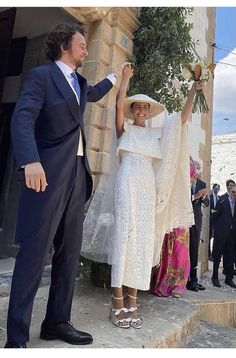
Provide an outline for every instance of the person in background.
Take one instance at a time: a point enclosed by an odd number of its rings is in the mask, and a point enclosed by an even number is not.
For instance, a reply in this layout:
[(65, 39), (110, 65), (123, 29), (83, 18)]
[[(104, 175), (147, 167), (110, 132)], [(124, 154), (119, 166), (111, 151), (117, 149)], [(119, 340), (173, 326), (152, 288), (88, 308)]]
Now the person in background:
[(214, 232), (213, 217), (213, 211), (220, 197), (218, 194), (219, 194), (220, 189), (220, 185), (216, 183), (212, 185), (212, 192), (210, 195), (210, 204), (209, 229), (209, 237), (208, 254), (208, 258), (210, 261), (214, 261), (213, 260), (211, 249), (211, 240), (214, 236)]
[(231, 188), (236, 185), (235, 181), (231, 179), (228, 179), (226, 182), (226, 187), (227, 191), (222, 195), (221, 194), (221, 199), (223, 199), (228, 198), (229, 194)]
[(236, 288), (236, 286), (233, 281), (235, 253), (236, 239), (236, 212), (235, 208), (236, 194), (236, 186), (233, 186), (228, 193), (228, 198), (220, 199), (217, 203), (213, 213), (214, 229), (213, 257), (213, 270), (212, 281), (213, 285), (217, 287), (221, 287), (218, 277), (218, 270), (220, 262), (222, 255), (224, 255), (224, 269), (226, 278), (225, 279), (225, 284), (233, 288)]
[[(150, 291), (154, 294), (160, 297), (167, 297), (172, 295), (174, 298), (181, 298), (185, 290), (189, 275), (190, 270), (189, 247), (189, 228), (177, 228), (165, 235), (162, 247), (160, 263), (154, 270), (152, 278)], [(194, 182), (196, 175), (196, 168), (190, 161), (190, 183)]]
[[(206, 183), (199, 178), (200, 173), (198, 169), (196, 168), (197, 173), (196, 174), (191, 187), (192, 204), (193, 208), (195, 224), (190, 229), (190, 241), (189, 245), (190, 251), (190, 271), (189, 280), (187, 284), (187, 289), (196, 292), (199, 290), (205, 290), (205, 287), (201, 284), (198, 283), (197, 273), (198, 259), (198, 255), (200, 239), (202, 227), (202, 206), (207, 207), (209, 206), (209, 199), (207, 195), (208, 191), (206, 187)], [(198, 162), (194, 161), (194, 165), (199, 164)], [(199, 168), (201, 166), (197, 165)]]
[[(222, 200), (229, 197), (229, 193), (232, 187), (236, 185), (235, 181), (231, 179), (227, 179), (229, 180), (226, 180), (226, 187), (227, 191), (222, 195), (221, 195), (220, 199), (222, 199)], [(224, 271), (225, 266), (225, 262), (224, 253), (223, 255), (223, 274), (225, 274), (225, 269)], [(235, 251), (235, 259), (234, 264), (236, 268), (236, 249)], [(234, 274), (236, 274), (236, 270), (234, 270)]]

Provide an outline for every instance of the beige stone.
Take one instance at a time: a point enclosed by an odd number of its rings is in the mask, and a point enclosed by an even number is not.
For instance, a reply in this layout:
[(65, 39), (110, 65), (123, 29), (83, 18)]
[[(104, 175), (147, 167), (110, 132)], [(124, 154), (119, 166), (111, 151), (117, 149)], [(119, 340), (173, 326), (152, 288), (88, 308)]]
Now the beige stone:
[(226, 302), (203, 302), (199, 304), (198, 305), (200, 309), (200, 319), (215, 324), (219, 324), (219, 325), (235, 327), (236, 323), (236, 303), (234, 302), (230, 302), (224, 301)]
[(65, 7), (64, 9), (74, 17), (83, 23), (88, 22), (92, 22), (94, 21), (103, 19), (109, 12), (111, 8), (107, 7)]
[(92, 173), (92, 174), (96, 175), (100, 175), (104, 172), (107, 172), (108, 170), (109, 154), (101, 151), (98, 152), (90, 149), (87, 149), (87, 153)]
[(121, 48), (121, 50), (126, 52), (127, 55), (131, 56), (132, 54), (133, 45), (132, 44), (132, 40), (123, 32), (118, 28), (116, 26), (113, 30), (112, 43)]
[[(203, 162), (203, 174), (202, 179), (206, 182), (208, 190), (210, 190), (211, 166), (211, 155), (212, 133), (212, 118), (213, 96), (213, 78), (207, 84), (205, 90), (209, 108), (209, 112), (206, 114), (202, 114), (201, 122), (201, 126), (205, 133), (205, 143), (203, 146), (200, 142), (199, 155)], [(206, 272), (208, 268), (208, 251), (209, 229), (209, 210), (207, 210), (203, 219), (202, 238), (203, 242), (200, 248), (200, 252), (201, 270), (202, 273)], [(209, 44), (214, 43), (215, 29), (215, 8), (207, 8), (208, 25), (208, 29), (205, 33), (206, 43)], [(206, 63), (209, 64), (212, 62), (213, 54), (213, 49), (211, 46), (207, 46), (207, 55), (205, 59)]]

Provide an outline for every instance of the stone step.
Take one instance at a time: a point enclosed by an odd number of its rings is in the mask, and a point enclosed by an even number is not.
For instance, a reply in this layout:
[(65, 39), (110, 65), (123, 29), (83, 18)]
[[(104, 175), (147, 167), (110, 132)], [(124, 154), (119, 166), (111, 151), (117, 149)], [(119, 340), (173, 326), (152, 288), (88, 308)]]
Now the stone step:
[[(91, 283), (89, 271), (82, 270), (76, 280), (71, 319), (76, 328), (89, 332), (94, 336), (93, 345), (87, 348), (167, 348), (184, 347), (189, 348), (193, 345), (201, 344), (201, 337), (205, 335), (210, 338), (202, 343), (207, 345), (217, 340), (217, 332), (228, 335), (229, 339), (225, 341), (217, 341), (217, 347), (223, 347), (227, 343), (230, 347), (235, 344), (231, 338), (235, 335), (236, 317), (236, 290), (230, 288), (223, 284), (221, 289), (213, 287), (208, 275), (201, 281), (208, 289), (198, 292), (186, 291), (182, 299), (176, 299), (172, 297), (160, 298), (153, 295), (148, 292), (140, 291), (138, 298), (138, 308), (143, 320), (142, 330), (133, 329), (123, 330), (116, 327), (109, 321), (109, 300), (111, 296), (111, 288), (96, 287)], [(49, 287), (45, 286), (39, 289), (34, 303), (29, 347), (46, 348), (66, 348), (72, 347), (64, 342), (56, 341), (50, 341), (46, 342), (39, 339), (40, 326), (45, 314)], [(8, 301), (8, 297), (1, 297), (0, 302), (0, 348), (4, 343), (6, 336), (6, 320)]]
[(182, 348), (236, 348), (236, 328), (232, 327), (228, 327), (211, 323), (205, 321), (201, 321), (198, 329), (195, 334), (189, 337), (182, 346)]

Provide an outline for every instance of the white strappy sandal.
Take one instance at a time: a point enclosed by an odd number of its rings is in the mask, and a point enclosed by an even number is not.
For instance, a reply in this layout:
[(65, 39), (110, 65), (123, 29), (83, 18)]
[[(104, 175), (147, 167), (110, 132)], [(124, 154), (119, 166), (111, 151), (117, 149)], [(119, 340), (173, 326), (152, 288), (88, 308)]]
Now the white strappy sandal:
[[(136, 329), (141, 329), (142, 325), (142, 318), (140, 317), (134, 318), (130, 317), (126, 319), (129, 321), (130, 326)], [(130, 307), (126, 309), (129, 311), (127, 312), (131, 313), (135, 312), (137, 309), (137, 307)], [(126, 295), (136, 300), (137, 299), (137, 295), (136, 297), (129, 294)]]
[[(118, 319), (118, 317), (117, 317), (122, 311), (126, 314), (128, 313), (128, 309), (124, 307), (122, 308), (115, 309), (115, 308), (110, 307), (110, 313), (109, 318), (113, 324), (117, 327), (125, 329), (131, 328), (130, 327), (129, 319), (128, 318)], [(125, 297), (116, 297), (112, 295), (110, 300), (111, 302), (113, 298), (119, 300), (119, 299), (123, 299)]]

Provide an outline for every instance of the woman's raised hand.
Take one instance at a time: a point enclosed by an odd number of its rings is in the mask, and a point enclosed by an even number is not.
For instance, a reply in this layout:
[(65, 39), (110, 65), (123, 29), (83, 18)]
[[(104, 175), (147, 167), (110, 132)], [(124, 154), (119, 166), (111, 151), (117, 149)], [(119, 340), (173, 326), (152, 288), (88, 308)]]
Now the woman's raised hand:
[(121, 64), (115, 71), (116, 76), (120, 77), (123, 76), (123, 70), (125, 67), (126, 66), (130, 64), (129, 62), (125, 62)]
[(195, 91), (203, 90), (205, 86), (205, 82), (206, 84), (205, 80), (202, 80), (198, 82), (197, 81), (193, 83), (193, 87)]

